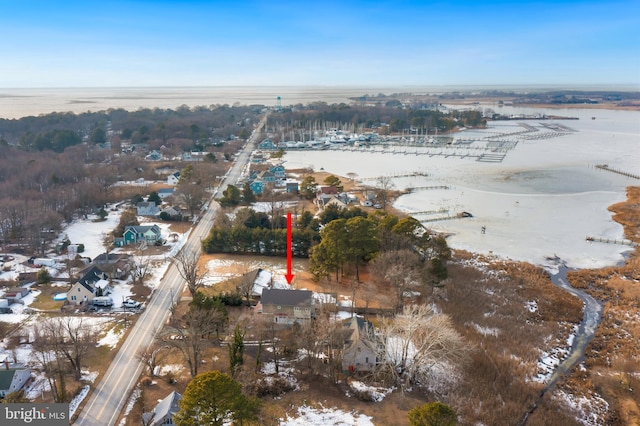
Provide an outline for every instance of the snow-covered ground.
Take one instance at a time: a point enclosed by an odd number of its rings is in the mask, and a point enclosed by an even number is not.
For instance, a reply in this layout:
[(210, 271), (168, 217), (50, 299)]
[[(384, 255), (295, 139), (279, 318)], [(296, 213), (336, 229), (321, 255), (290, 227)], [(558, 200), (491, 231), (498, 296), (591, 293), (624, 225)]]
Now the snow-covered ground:
[[(460, 132), (453, 137), (457, 140), (523, 131), (522, 123), (537, 128), (539, 133), (547, 132), (542, 124), (557, 123), (577, 130), (562, 136), (545, 139), (522, 140), (509, 152), (501, 163), (480, 162), (474, 157), (455, 157), (364, 152), (318, 151), (289, 151), (284, 158), (286, 168), (313, 167), (343, 176), (354, 172), (361, 179), (390, 176), (396, 189), (414, 188), (446, 185), (450, 189), (431, 189), (417, 190), (398, 198), (393, 206), (407, 212), (437, 211), (444, 208), (452, 215), (465, 211), (473, 214), (472, 218), (426, 222), (427, 227), (452, 235), (448, 240), (451, 247), (545, 265), (548, 257), (557, 256), (566, 261), (569, 267), (588, 268), (607, 266), (620, 262), (630, 246), (585, 242), (586, 236), (623, 239), (623, 228), (612, 220), (608, 207), (625, 199), (627, 185), (639, 184), (637, 180), (594, 168), (598, 163), (640, 175), (640, 113), (628, 111), (582, 110), (548, 110), (504, 107), (500, 112), (533, 113), (537, 112), (581, 118), (569, 121), (545, 121), (525, 120), (489, 123), (489, 129)], [(418, 171), (429, 175), (398, 178), (391, 176)], [(427, 220), (435, 215), (416, 213), (416, 219)], [(442, 152), (463, 152), (462, 148), (445, 148)], [(513, 137), (504, 136), (498, 139), (517, 140)], [(484, 225), (487, 232), (480, 233)]]
[(297, 414), (287, 415), (287, 419), (280, 419), (280, 426), (345, 426), (349, 425), (354, 426), (373, 426), (370, 416), (353, 412), (346, 412), (342, 410), (334, 408), (325, 408), (321, 405), (317, 408), (304, 405), (297, 408)]

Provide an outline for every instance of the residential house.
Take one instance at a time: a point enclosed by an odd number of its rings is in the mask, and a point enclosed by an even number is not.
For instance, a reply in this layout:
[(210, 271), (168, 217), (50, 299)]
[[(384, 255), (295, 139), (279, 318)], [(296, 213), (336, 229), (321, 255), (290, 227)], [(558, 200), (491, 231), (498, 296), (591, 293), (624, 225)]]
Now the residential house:
[(136, 205), (137, 215), (142, 216), (156, 216), (160, 211), (159, 207), (154, 202), (150, 202), (138, 202)]
[(325, 195), (337, 195), (338, 193), (338, 189), (332, 186), (319, 186), (316, 191), (316, 196), (319, 197)]
[(173, 195), (175, 189), (173, 188), (161, 188), (157, 190), (157, 192), (160, 198), (163, 200)]
[(15, 288), (10, 288), (4, 292), (3, 298), (7, 300), (9, 304), (18, 303), (23, 303), (22, 299), (32, 291), (28, 288), (22, 287), (13, 287)]
[(286, 181), (285, 186), (286, 192), (289, 193), (298, 193), (299, 191), (299, 183), (296, 181)]
[(94, 264), (84, 271), (84, 275), (75, 283), (71, 287), (67, 293), (67, 301), (71, 304), (80, 305), (78, 304), (89, 303), (95, 298), (93, 297), (104, 296), (110, 292), (108, 278), (110, 277)]
[(264, 192), (265, 186), (264, 182), (260, 180), (255, 180), (251, 182), (250, 182), (249, 186), (252, 191), (255, 195), (260, 195)]
[(358, 372), (370, 372), (375, 370), (377, 363), (376, 350), (377, 346), (373, 338), (373, 324), (361, 318), (355, 316), (343, 322), (344, 328), (344, 340), (342, 362), (342, 371), (351, 373)]
[(124, 279), (130, 273), (132, 266), (132, 260), (130, 255), (126, 254), (103, 253), (95, 257), (93, 260), (94, 265), (99, 265), (100, 269), (106, 272), (111, 278), (120, 279)]
[(29, 381), (31, 377), (31, 371), (20, 364), (15, 364), (11, 365), (6, 359), (4, 362), (4, 368), (0, 368), (0, 398), (4, 398), (11, 393), (21, 390)]
[(280, 165), (277, 165), (272, 167), (268, 170), (278, 179), (284, 179), (285, 177), (285, 170), (284, 166)]
[(181, 394), (175, 391), (173, 391), (166, 397), (158, 402), (158, 403), (151, 412), (143, 413), (142, 418), (142, 424), (146, 426), (155, 426), (174, 425), (173, 417), (180, 411), (179, 402), (182, 398)]
[(323, 209), (330, 205), (335, 205), (341, 210), (347, 207), (347, 203), (346, 203), (340, 198), (336, 195), (330, 195), (322, 194), (316, 198), (316, 204), (319, 209)]
[(169, 220), (180, 220), (182, 217), (182, 213), (180, 208), (171, 206), (169, 206), (165, 208), (160, 212), (161, 218), (163, 221), (165, 217), (169, 218)]
[(119, 247), (142, 243), (146, 243), (148, 245), (153, 245), (162, 241), (160, 228), (154, 224), (155, 225), (137, 226), (126, 226), (122, 237), (118, 237), (114, 238), (114, 244)]
[(154, 150), (149, 153), (149, 154), (145, 156), (145, 160), (150, 161), (159, 161), (163, 159), (162, 153), (156, 150)]
[(255, 153), (255, 151), (251, 157), (251, 162), (257, 164), (262, 163), (266, 161), (264, 155), (261, 153)]
[(272, 184), (276, 182), (276, 175), (269, 170), (264, 170), (257, 175), (257, 179), (262, 181), (268, 184)]
[(262, 292), (261, 300), (260, 304), (262, 309), (262, 313), (266, 315), (272, 315), (275, 323), (290, 324), (308, 321), (315, 316), (315, 307), (313, 303), (312, 292), (307, 290), (300, 290), (278, 289), (264, 288)]
[(167, 183), (170, 185), (177, 185), (180, 179), (180, 175), (181, 175), (180, 171), (178, 171), (174, 173), (169, 175), (167, 178)]
[(274, 150), (277, 148), (275, 144), (271, 139), (267, 138), (258, 144), (258, 149), (263, 150)]

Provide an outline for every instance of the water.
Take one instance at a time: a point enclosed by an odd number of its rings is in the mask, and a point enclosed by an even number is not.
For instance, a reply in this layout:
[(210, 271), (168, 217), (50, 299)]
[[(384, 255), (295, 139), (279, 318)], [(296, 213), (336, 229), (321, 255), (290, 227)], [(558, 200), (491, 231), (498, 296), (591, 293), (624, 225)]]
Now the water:
[[(576, 120), (553, 122), (573, 128), (575, 132), (549, 139), (519, 141), (515, 149), (509, 151), (501, 163), (482, 163), (469, 158), (403, 154), (326, 151), (312, 152), (298, 151), (285, 155), (286, 167), (310, 167), (324, 170), (343, 176), (354, 172), (361, 178), (396, 175), (403, 172), (422, 172), (429, 176), (392, 179), (397, 189), (444, 185), (450, 188), (416, 191), (398, 198), (393, 206), (407, 212), (436, 211), (445, 207), (452, 215), (464, 211), (473, 213), (473, 218), (428, 223), (428, 227), (452, 235), (447, 239), (451, 247), (554, 267), (547, 262), (548, 258), (560, 257), (572, 268), (596, 268), (618, 264), (631, 247), (585, 241), (587, 236), (623, 239), (623, 227), (614, 221), (608, 206), (626, 200), (626, 186), (640, 185), (640, 181), (594, 168), (596, 164), (604, 164), (640, 175), (640, 112), (576, 109), (508, 108), (500, 112), (528, 113), (580, 117)], [(489, 122), (489, 129), (471, 131), (477, 135), (514, 132), (519, 126), (517, 121)], [(542, 122), (534, 120), (520, 120), (531, 126), (540, 127)], [(467, 132), (460, 132), (455, 138), (469, 138)], [(486, 233), (481, 233), (482, 226), (486, 226)]]
[(431, 88), (421, 87), (364, 87), (328, 86), (227, 86), (225, 87), (175, 87), (153, 88), (64, 88), (0, 89), (0, 118), (16, 118), (53, 112), (69, 112), (80, 113), (90, 111), (94, 112), (114, 108), (122, 108), (128, 110), (136, 110), (140, 108), (169, 108), (174, 109), (182, 105), (191, 107), (217, 105), (258, 105), (275, 106), (279, 95), (283, 106), (323, 101), (329, 103), (350, 102), (349, 98), (368, 94), (409, 92), (422, 93), (442, 92), (446, 87)]

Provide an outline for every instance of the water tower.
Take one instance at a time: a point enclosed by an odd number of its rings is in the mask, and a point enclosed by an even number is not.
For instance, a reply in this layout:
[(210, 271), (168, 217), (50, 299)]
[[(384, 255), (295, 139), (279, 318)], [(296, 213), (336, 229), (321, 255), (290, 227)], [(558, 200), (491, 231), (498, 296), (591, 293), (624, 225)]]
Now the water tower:
[(281, 97), (279, 96), (277, 96), (276, 101), (276, 110), (279, 111), (280, 111), (282, 107), (281, 104)]

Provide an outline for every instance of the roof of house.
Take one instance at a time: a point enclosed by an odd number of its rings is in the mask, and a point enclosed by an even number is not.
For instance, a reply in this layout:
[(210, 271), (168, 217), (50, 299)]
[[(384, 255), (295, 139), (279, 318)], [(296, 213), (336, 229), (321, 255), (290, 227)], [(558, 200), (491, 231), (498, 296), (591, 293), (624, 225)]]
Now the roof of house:
[(312, 291), (306, 290), (269, 289), (265, 288), (262, 292), (261, 301), (262, 305), (270, 304), (290, 306), (310, 306), (312, 303)]
[(143, 207), (141, 208), (148, 207), (156, 207), (156, 206), (155, 202), (144, 201), (142, 202), (138, 202), (136, 205), (136, 207)]
[(155, 225), (133, 226), (125, 226), (125, 228), (124, 232), (126, 232), (130, 230), (136, 233), (145, 233), (150, 230), (157, 234), (160, 234), (160, 229), (157, 225), (153, 224)]
[(6, 369), (2, 369), (1, 371), (0, 369), (0, 390), (6, 390), (10, 389), (11, 384), (16, 371), (15, 369), (11, 369), (7, 370)]
[(92, 262), (101, 263), (114, 263), (123, 260), (127, 260), (130, 256), (127, 254), (106, 253), (102, 253), (94, 258)]
[(21, 287), (15, 287), (9, 289), (5, 291), (5, 296), (7, 297), (11, 297), (16, 295), (19, 294), (22, 296), (24, 296), (28, 294), (30, 290), (29, 288)]
[(371, 346), (369, 340), (373, 333), (373, 323), (356, 316), (355, 316), (344, 321), (343, 320), (344, 332), (344, 340), (346, 346), (350, 346), (360, 341), (362, 341)]
[(84, 275), (77, 281), (82, 285), (88, 290), (92, 292), (93, 290), (93, 284), (108, 276), (102, 270), (95, 265), (93, 265), (86, 269), (85, 268)]
[(171, 194), (173, 193), (175, 189), (173, 188), (161, 188), (157, 190), (158, 195), (159, 194)]
[(182, 399), (182, 395), (175, 391), (173, 391), (156, 405), (153, 412), (143, 413), (143, 423), (151, 426), (161, 425), (167, 417), (175, 415), (179, 410), (178, 401)]
[(320, 186), (319, 188), (318, 186), (317, 192), (320, 194), (336, 194), (339, 192), (338, 191), (335, 187), (331, 186)]

